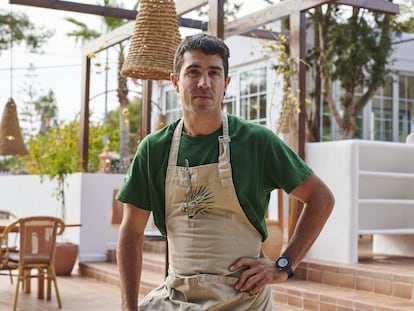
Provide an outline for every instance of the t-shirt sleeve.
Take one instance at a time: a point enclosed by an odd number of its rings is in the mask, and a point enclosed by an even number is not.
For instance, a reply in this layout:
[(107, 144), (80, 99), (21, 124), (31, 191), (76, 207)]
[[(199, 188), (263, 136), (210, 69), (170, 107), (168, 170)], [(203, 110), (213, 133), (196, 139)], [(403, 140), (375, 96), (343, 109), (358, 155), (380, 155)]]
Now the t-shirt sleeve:
[(265, 163), (273, 163), (273, 170), (268, 170), (268, 172), (272, 174), (268, 176), (276, 186), (277, 188), (282, 189), (286, 192), (289, 193), (302, 183), (303, 181), (313, 173), (312, 169), (285, 143), (277, 136), (274, 134), (274, 138), (270, 140), (269, 151), (265, 153), (269, 157)]
[(125, 176), (124, 180), (117, 195), (117, 199), (121, 202), (133, 205), (139, 208), (147, 210), (151, 210), (150, 197), (148, 186), (149, 185), (148, 178), (148, 167), (147, 163), (148, 145), (145, 139), (140, 143), (135, 155), (128, 171)]

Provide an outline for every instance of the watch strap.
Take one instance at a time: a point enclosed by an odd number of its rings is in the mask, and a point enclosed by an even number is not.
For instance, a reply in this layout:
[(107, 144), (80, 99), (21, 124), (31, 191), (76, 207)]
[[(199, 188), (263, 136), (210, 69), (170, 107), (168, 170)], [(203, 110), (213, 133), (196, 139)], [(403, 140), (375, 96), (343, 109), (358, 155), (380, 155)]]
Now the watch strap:
[(290, 265), (288, 266), (283, 270), (287, 273), (288, 277), (288, 278), (292, 278), (294, 275), (294, 273)]

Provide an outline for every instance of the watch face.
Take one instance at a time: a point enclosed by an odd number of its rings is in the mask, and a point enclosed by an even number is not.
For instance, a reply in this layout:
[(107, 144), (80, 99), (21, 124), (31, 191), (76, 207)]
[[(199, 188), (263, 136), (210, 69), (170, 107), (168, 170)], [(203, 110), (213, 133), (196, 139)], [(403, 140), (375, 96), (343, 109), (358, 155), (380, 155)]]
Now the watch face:
[(284, 268), (288, 266), (289, 264), (289, 262), (287, 258), (282, 257), (280, 258), (279, 259), (277, 263), (279, 267), (283, 269)]

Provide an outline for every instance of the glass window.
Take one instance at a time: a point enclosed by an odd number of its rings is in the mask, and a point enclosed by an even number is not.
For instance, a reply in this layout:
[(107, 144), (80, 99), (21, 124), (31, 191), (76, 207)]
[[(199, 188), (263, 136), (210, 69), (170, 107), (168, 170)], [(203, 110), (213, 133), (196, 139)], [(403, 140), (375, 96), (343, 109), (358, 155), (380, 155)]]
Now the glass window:
[(382, 90), (382, 96), (388, 97), (392, 97), (393, 81), (390, 77), (389, 79), (387, 79), (386, 83)]
[(236, 81), (237, 75), (230, 74), (232, 75), (228, 75), (231, 77), (231, 81), (227, 88), (224, 100), (223, 101), (223, 111), (230, 114), (236, 114), (237, 94), (237, 86)]
[(166, 93), (166, 119), (167, 123), (171, 123), (171, 122), (180, 118), (181, 116), (181, 108), (180, 99), (176, 91), (174, 90), (168, 90)]
[(407, 96), (406, 91), (407, 93), (407, 88), (405, 87), (407, 82), (407, 77), (401, 76), (399, 78), (399, 97), (402, 98), (406, 98)]
[(407, 80), (406, 84), (407, 92), (407, 98), (413, 100), (414, 98), (414, 77), (410, 76), (407, 76), (406, 80)]
[(256, 123), (265, 125), (267, 112), (266, 106), (266, 67), (263, 67), (252, 70), (243, 72), (240, 73), (240, 79), (239, 83), (240, 87), (240, 116), (245, 119)]
[(371, 122), (371, 137), (373, 140), (388, 141), (393, 141), (393, 104), (392, 100), (393, 92), (393, 81), (390, 77), (387, 81), (385, 86), (377, 91), (372, 101)]
[[(262, 94), (264, 95), (260, 95), (260, 107), (264, 107), (266, 108), (267, 98), (266, 94)], [(264, 119), (265, 121), (266, 117), (266, 109), (261, 109), (260, 108), (260, 113), (259, 117), (260, 119)]]
[(333, 139), (333, 134), (332, 123), (334, 122), (331, 122), (332, 118), (333, 118), (328, 104), (325, 100), (322, 103), (321, 115), (322, 113), (320, 122), (321, 126), (320, 136), (321, 136), (320, 140), (323, 141), (332, 141)]
[(399, 95), (400, 93), (398, 112), (398, 140), (401, 142), (405, 142), (406, 137), (412, 130), (413, 119), (414, 105), (414, 76), (400, 75), (399, 80)]
[(363, 114), (361, 113), (357, 115), (356, 120), (356, 124), (354, 134), (353, 138), (354, 137), (356, 139), (362, 139), (363, 137)]
[(387, 141), (393, 141), (392, 128), (393, 121), (392, 106), (392, 99), (374, 98), (372, 103), (372, 122), (373, 126), (372, 130), (373, 138), (374, 140)]

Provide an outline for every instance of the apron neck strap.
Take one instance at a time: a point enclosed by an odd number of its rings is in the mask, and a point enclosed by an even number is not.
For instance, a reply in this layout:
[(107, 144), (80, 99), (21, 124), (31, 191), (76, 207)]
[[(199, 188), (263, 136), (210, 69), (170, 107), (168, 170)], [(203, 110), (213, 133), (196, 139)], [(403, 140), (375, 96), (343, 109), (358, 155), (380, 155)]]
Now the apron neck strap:
[(180, 140), (183, 126), (183, 118), (182, 118), (175, 129), (172, 139), (172, 140), (170, 148), (168, 166), (176, 166), (177, 164), (178, 153)]
[(218, 166), (220, 178), (222, 186), (226, 186), (233, 185), (232, 174), (231, 170), (230, 157), (230, 143), (231, 139), (229, 135), (228, 120), (227, 116), (222, 111), (223, 135), (218, 137), (219, 147), (219, 151)]

